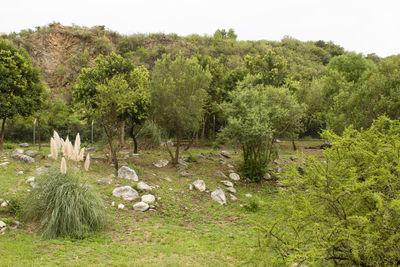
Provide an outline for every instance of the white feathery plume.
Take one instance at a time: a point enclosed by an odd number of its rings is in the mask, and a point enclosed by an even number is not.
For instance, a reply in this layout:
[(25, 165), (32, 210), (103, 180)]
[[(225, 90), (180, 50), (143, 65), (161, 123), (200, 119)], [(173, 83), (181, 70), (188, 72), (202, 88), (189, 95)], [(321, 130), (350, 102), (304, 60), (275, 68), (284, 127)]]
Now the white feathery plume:
[(81, 148), (79, 155), (78, 161), (83, 161), (84, 157), (85, 148)]
[(61, 147), (61, 141), (59, 136), (57, 132), (54, 130), (53, 135), (54, 141), (55, 139), (55, 143), (57, 146), (57, 152), (60, 151)]
[(66, 174), (67, 168), (65, 157), (63, 157), (61, 161), (60, 171), (62, 174)]
[(80, 137), (79, 132), (76, 136), (74, 144), (73, 159), (75, 161), (79, 161), (79, 155), (81, 142), (80, 141)]
[(89, 170), (90, 162), (90, 153), (88, 153), (84, 164), (84, 168), (87, 172)]
[(52, 158), (57, 160), (58, 155), (57, 151), (57, 147), (56, 142), (54, 138), (51, 138), (50, 141), (50, 148), (51, 156)]

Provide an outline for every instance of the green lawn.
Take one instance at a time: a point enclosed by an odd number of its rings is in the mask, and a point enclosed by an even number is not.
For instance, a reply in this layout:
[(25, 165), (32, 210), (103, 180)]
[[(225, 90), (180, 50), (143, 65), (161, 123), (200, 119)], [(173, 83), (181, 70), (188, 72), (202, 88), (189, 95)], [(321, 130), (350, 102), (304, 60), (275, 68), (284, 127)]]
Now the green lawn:
[[(110, 177), (113, 173), (113, 168), (103, 161), (93, 161), (89, 173), (82, 172), (82, 179), (93, 185), (103, 196), (109, 216), (109, 226), (106, 231), (92, 235), (82, 240), (63, 239), (43, 240), (36, 231), (37, 225), (23, 223), (16, 229), (8, 228), (5, 234), (0, 236), (0, 266), (44, 266), (48, 265), (73, 266), (81, 265), (96, 266), (232, 266), (248, 264), (255, 265), (259, 262), (260, 257), (257, 251), (262, 234), (257, 228), (257, 224), (268, 225), (276, 212), (272, 207), (272, 203), (279, 200), (279, 194), (273, 182), (263, 182), (259, 184), (251, 184), (241, 180), (236, 186), (238, 200), (232, 202), (227, 194), (228, 204), (224, 207), (211, 199), (210, 192), (216, 189), (225, 187), (220, 181), (224, 179), (214, 174), (219, 170), (229, 173), (227, 165), (219, 165), (217, 157), (190, 163), (187, 172), (195, 174), (195, 178), (184, 178), (179, 176), (180, 171), (169, 165), (163, 168), (156, 168), (151, 164), (158, 159), (168, 158), (167, 152), (160, 150), (155, 151), (141, 151), (140, 157), (131, 157), (126, 160), (130, 166), (136, 168), (140, 180), (152, 186), (159, 185), (151, 192), (159, 199), (156, 204), (156, 211), (139, 212), (132, 209), (132, 202), (124, 202), (112, 196), (112, 190), (118, 185), (130, 185), (135, 186), (135, 182), (114, 178), (112, 185), (97, 185), (96, 180), (103, 177)], [(30, 187), (25, 181), (28, 176), (37, 176), (34, 171), (46, 163), (58, 166), (59, 162), (47, 158), (49, 148), (43, 148), (41, 155), (37, 156), (35, 164), (22, 164), (11, 159), (11, 149), (6, 150), (0, 158), (0, 163), (4, 161), (5, 156), (11, 164), (7, 166), (0, 166), (0, 199), (22, 198)], [(290, 142), (282, 142), (280, 164), (296, 164), (287, 159), (297, 153), (291, 150)], [(197, 178), (205, 181), (208, 192), (190, 191), (189, 184)], [(182, 154), (188, 156), (221, 152), (208, 148), (194, 148)], [(240, 153), (228, 148), (233, 157), (226, 162), (237, 166), (240, 160)], [(2, 209), (0, 213), (0, 219), (9, 224), (16, 219)], [(257, 212), (248, 211), (245, 206), (251, 201), (258, 203), (260, 208)], [(320, 144), (319, 141), (297, 142), (300, 152), (304, 147)], [(125, 210), (120, 210), (111, 206), (112, 201), (125, 204)], [(269, 251), (260, 258), (267, 265)], [(171, 178), (171, 182), (164, 180), (165, 176)], [(247, 193), (253, 194), (251, 198), (245, 197)], [(24, 174), (16, 174), (22, 170)]]

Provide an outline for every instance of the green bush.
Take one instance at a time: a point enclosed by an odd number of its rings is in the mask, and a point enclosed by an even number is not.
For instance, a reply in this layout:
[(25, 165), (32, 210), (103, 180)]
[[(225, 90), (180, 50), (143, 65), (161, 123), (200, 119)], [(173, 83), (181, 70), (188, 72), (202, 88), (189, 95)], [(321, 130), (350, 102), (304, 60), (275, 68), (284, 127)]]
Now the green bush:
[(393, 121), (381, 116), (368, 130), (359, 132), (351, 128), (346, 129), (341, 137), (329, 132), (323, 133), (323, 138), (330, 140), (333, 147), (324, 151), (324, 161), (308, 158), (303, 175), (293, 169), (293, 183), (290, 189), (282, 192), (281, 200), (278, 204), (274, 223), (265, 228), (267, 246), (276, 252), (275, 264), (288, 266), (296, 263), (300, 265), (325, 266), (331, 264), (345, 266), (398, 266), (400, 262), (400, 151), (400, 121)]
[(142, 146), (146, 149), (152, 149), (160, 147), (162, 140), (162, 132), (159, 126), (154, 122), (150, 120), (147, 120), (142, 127), (137, 135), (137, 137)]
[(87, 233), (101, 230), (105, 227), (106, 221), (106, 216), (102, 199), (87, 185), (82, 184), (76, 176), (70, 173), (62, 174), (57, 170), (51, 170), (38, 180), (38, 185), (29, 194), (24, 205), (24, 218), (28, 221), (40, 222), (43, 237), (47, 238), (64, 237), (81, 238)]

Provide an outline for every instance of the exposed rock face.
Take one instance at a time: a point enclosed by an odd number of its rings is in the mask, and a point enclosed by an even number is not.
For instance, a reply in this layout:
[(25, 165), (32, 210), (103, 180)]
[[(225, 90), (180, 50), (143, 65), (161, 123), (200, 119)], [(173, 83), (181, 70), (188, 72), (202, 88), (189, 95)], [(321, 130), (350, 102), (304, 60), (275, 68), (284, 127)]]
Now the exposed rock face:
[(16, 153), (11, 156), (14, 160), (27, 163), (34, 163), (35, 161), (32, 157), (18, 153)]
[(141, 211), (143, 212), (149, 209), (149, 205), (147, 203), (143, 202), (139, 202), (133, 205), (133, 209), (137, 211)]
[(211, 191), (211, 195), (212, 199), (216, 201), (222, 205), (226, 204), (226, 198), (225, 194), (222, 189), (218, 189), (216, 190), (212, 192)]
[(135, 171), (135, 170), (132, 169), (126, 166), (122, 166), (118, 171), (118, 177), (121, 178), (127, 179), (129, 180), (138, 181), (139, 179)]
[(139, 195), (137, 191), (130, 186), (121, 186), (123, 187), (118, 187), (113, 190), (113, 196), (121, 198), (124, 200), (128, 201), (132, 201), (139, 197)]
[(204, 181), (202, 180), (197, 180), (193, 182), (193, 186), (198, 190), (201, 192), (205, 191), (206, 189), (206, 185)]

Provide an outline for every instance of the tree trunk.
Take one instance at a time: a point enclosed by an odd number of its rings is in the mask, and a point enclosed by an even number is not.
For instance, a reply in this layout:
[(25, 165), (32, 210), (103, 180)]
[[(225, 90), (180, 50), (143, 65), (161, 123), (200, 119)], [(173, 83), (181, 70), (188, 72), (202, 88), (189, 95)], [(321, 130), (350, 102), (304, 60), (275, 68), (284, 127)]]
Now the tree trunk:
[(180, 145), (181, 141), (179, 135), (177, 137), (177, 141), (175, 153), (175, 156), (173, 160), (173, 164), (174, 166), (178, 164), (179, 155)]
[(121, 124), (120, 142), (120, 146), (121, 148), (125, 146), (125, 122), (124, 120)]
[(295, 142), (295, 141), (293, 138), (292, 141), (293, 150), (296, 151), (297, 149)]
[(137, 140), (135, 135), (132, 136), (134, 143), (134, 152), (132, 153), (137, 154), (138, 154), (138, 145)]
[(2, 121), (0, 136), (0, 152), (3, 152), (3, 144), (4, 136), (5, 128), (5, 124), (6, 118), (3, 118)]
[(201, 143), (204, 144), (205, 134), (206, 119), (206, 117), (204, 117), (202, 128), (201, 137)]
[(40, 130), (40, 119), (38, 119), (37, 122), (38, 122), (37, 125), (37, 131), (38, 135), (37, 133), (38, 141), (38, 147), (40, 152), (41, 150), (41, 145)]

